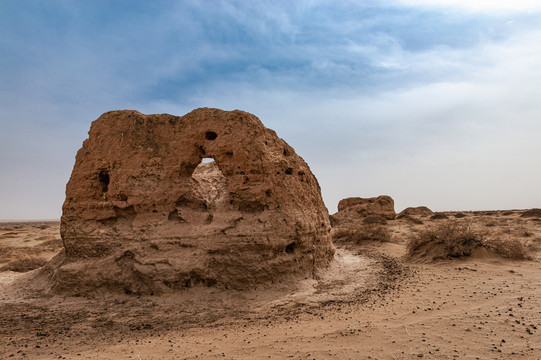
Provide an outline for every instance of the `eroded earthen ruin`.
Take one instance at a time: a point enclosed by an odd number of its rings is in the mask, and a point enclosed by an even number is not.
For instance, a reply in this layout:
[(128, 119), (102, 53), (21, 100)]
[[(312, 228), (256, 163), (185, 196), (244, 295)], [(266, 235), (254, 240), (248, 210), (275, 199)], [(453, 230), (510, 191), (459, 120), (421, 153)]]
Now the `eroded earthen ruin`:
[(388, 220), (392, 220), (396, 218), (396, 213), (394, 209), (394, 201), (390, 196), (384, 195), (379, 195), (381, 196), (370, 198), (351, 197), (340, 200), (338, 207), (338, 212), (332, 215), (331, 218), (334, 226), (345, 224), (354, 223), (368, 216), (378, 216)]
[(318, 182), (303, 159), (273, 131), (265, 127), (257, 117), (246, 112), (201, 108), (181, 117), (166, 114), (145, 115), (135, 111), (114, 111), (106, 113), (93, 122), (87, 139), (77, 154), (74, 168), (66, 189), (66, 195), (60, 229), (66, 251), (48, 267), (56, 291), (84, 294), (95, 289), (111, 289), (128, 293), (156, 293), (204, 284), (240, 289), (251, 288), (258, 284), (278, 282), (300, 276), (311, 277), (316, 270), (327, 265), (333, 257), (334, 249), (329, 235), (330, 227), (328, 212), (322, 200)]
[(402, 216), (407, 215), (412, 216), (430, 216), (434, 215), (434, 212), (427, 207), (425, 206), (419, 206), (417, 207), (410, 207), (406, 208), (400, 212), (397, 216)]

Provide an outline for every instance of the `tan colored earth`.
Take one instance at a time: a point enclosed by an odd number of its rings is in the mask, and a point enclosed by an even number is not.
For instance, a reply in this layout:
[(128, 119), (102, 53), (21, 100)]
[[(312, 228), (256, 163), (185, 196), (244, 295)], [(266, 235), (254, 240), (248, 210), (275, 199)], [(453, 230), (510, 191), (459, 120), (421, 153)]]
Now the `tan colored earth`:
[[(0, 324), (0, 359), (336, 359), (541, 359), (541, 221), (539, 217), (521, 217), (523, 210), (480, 212), (445, 213), (449, 219), (431, 220), (424, 217), (421, 224), (402, 219), (388, 221), (384, 227), (392, 234), (390, 242), (337, 243), (335, 261), (319, 278), (279, 284), (273, 288), (250, 290), (225, 290), (200, 284), (176, 293), (158, 296), (128, 294), (97, 294), (93, 297), (81, 297), (44, 293), (27, 281), (40, 271), (16, 272), (7, 269), (25, 271), (50, 259), (61, 247), (58, 223), (0, 223)], [(407, 239), (425, 229), (450, 221), (465, 222), (495, 238), (521, 241), (534, 260), (518, 261), (487, 254), (458, 259), (421, 263), (404, 257)]]

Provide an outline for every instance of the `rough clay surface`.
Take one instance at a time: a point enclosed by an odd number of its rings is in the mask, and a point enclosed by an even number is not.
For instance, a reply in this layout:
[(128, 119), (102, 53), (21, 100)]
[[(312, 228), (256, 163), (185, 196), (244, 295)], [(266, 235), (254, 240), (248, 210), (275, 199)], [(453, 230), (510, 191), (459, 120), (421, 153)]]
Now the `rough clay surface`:
[[(329, 234), (330, 224), (327, 210), (322, 200), (318, 182), (303, 159), (273, 131), (265, 127), (257, 117), (246, 112), (201, 108), (181, 117), (166, 114), (145, 115), (135, 111), (114, 111), (106, 113), (93, 122), (87, 139), (77, 154), (74, 168), (67, 186), (60, 231), (66, 249), (44, 269), (56, 292), (86, 294), (96, 289), (149, 294), (181, 289), (199, 284), (245, 289), (298, 277), (312, 277), (317, 270), (328, 265), (333, 258), (334, 250)], [(202, 163), (202, 158), (212, 158), (216, 162)]]
[(427, 207), (423, 206), (418, 206), (420, 207), (409, 207), (405, 209), (398, 214), (398, 216), (406, 215), (421, 216), (430, 216), (434, 215), (434, 212)]
[(368, 216), (380, 216), (388, 220), (392, 220), (395, 219), (396, 215), (394, 208), (394, 201), (390, 196), (382, 195), (377, 197), (369, 198), (352, 197), (343, 199), (338, 203), (338, 212), (332, 215), (333, 226), (357, 221)]

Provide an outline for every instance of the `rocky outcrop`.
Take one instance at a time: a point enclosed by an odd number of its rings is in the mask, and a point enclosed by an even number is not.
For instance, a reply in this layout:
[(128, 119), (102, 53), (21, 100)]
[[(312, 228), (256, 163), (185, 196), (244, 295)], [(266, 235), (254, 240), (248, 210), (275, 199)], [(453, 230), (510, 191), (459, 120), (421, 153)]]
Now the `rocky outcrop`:
[(414, 216), (430, 216), (434, 215), (434, 212), (428, 208), (424, 206), (420, 206), (418, 207), (409, 207), (405, 209), (398, 214), (397, 218), (401, 217), (405, 215)]
[[(56, 259), (49, 268), (54, 291), (84, 294), (100, 289), (137, 293), (158, 293), (202, 284), (243, 289), (299, 277), (309, 277), (332, 260), (334, 252), (329, 233), (330, 227), (328, 212), (322, 200), (318, 182), (303, 159), (273, 131), (266, 128), (257, 117), (246, 112), (201, 108), (181, 117), (166, 114), (145, 115), (135, 111), (113, 111), (104, 114), (92, 124), (88, 137), (77, 154), (74, 168), (67, 186), (61, 221), (61, 235), (66, 249), (61, 259)], [(202, 164), (204, 158), (215, 161)]]
[(368, 198), (352, 197), (341, 200), (338, 205), (338, 212), (331, 216), (333, 226), (351, 222), (355, 222), (369, 216), (379, 216), (388, 220), (393, 220), (396, 216), (393, 199), (390, 196), (382, 195), (374, 198)]

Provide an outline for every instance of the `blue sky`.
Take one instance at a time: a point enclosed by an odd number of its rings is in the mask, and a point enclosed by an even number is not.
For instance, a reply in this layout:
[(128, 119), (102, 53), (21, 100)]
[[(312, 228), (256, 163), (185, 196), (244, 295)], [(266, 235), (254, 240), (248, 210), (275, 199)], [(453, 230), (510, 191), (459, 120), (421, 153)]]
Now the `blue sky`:
[(541, 5), (534, 1), (436, 0), (340, 1), (307, 0), (295, 1), (36, 1), (0, 0), (0, 207), (0, 219), (59, 218), (66, 184), (74, 163), (74, 157), (94, 119), (111, 109), (136, 109), (144, 113), (167, 113), (182, 115), (200, 106), (246, 110), (258, 116), (266, 126), (273, 129), (303, 156), (319, 180), (325, 202), (332, 213), (341, 197), (392, 195), (398, 211), (408, 206), (426, 205), (435, 210), (461, 210), (541, 207)]

